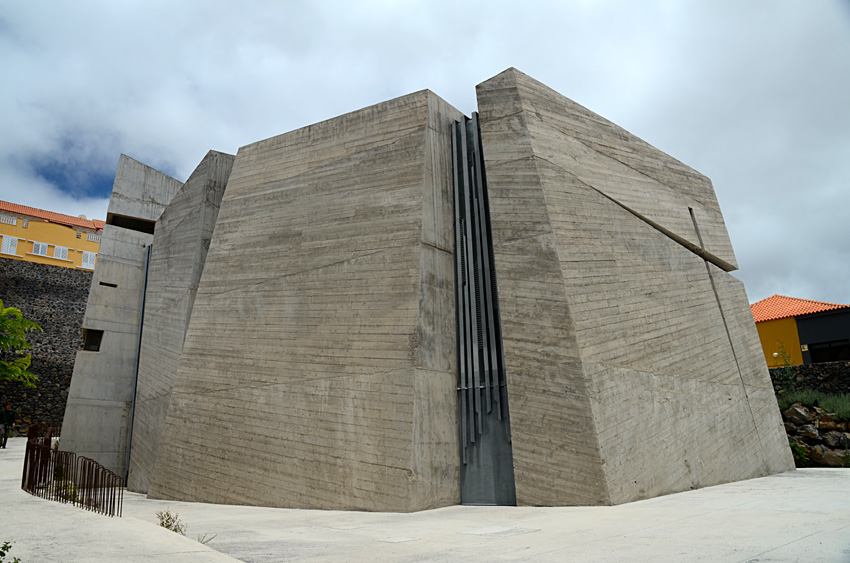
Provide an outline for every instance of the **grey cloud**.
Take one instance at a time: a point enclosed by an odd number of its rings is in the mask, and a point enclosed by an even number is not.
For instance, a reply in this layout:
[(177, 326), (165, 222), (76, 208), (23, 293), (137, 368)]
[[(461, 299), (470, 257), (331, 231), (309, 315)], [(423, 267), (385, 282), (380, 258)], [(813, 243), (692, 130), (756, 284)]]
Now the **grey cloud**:
[(54, 162), (80, 170), (79, 181), (113, 172), (118, 153), (124, 152), (183, 180), (209, 148), (235, 153), (239, 146), (415, 90), (430, 88), (466, 113), (475, 111), (475, 84), (513, 65), (712, 177), (752, 300), (778, 293), (850, 303), (844, 280), (850, 278), (850, 263), (844, 246), (850, 235), (846, 214), (850, 176), (850, 112), (845, 100), (850, 84), (850, 8), (843, 2), (593, 2), (492, 2), (261, 2), (5, 2), (0, 17), (0, 67), (9, 87), (0, 88), (0, 172), (0, 198), (58, 210), (57, 205), (105, 210), (103, 200), (35, 176), (32, 162)]

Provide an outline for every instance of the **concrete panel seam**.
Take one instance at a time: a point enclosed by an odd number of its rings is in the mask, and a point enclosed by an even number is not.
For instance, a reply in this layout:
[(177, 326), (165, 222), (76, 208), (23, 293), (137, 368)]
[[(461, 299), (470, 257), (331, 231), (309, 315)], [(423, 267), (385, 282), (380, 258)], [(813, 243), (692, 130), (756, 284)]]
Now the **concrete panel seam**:
[(697, 246), (655, 222), (626, 205), (593, 186), (586, 183), (569, 171), (545, 158), (535, 154), (534, 157), (549, 163), (552, 167), (557, 168), (563, 173), (568, 175), (583, 185), (595, 191), (628, 212), (666, 236), (699, 257), (706, 261), (714, 264), (723, 270), (729, 272), (737, 270), (737, 268), (729, 263)]
[(763, 444), (749, 394), (747, 388), (740, 365), (740, 363), (728, 325), (724, 311), (708, 261), (705, 262), (706, 269), (717, 304), (735, 363), (744, 393), (747, 400), (747, 405), (752, 418), (754, 429), (759, 442), (759, 445), (762, 451), (762, 459), (767, 459), (768, 457)]
[(454, 254), (453, 250), (449, 249), (443, 248), (434, 244), (424, 241), (420, 241), (420, 242), (423, 246), (427, 246), (446, 253), (450, 254)]

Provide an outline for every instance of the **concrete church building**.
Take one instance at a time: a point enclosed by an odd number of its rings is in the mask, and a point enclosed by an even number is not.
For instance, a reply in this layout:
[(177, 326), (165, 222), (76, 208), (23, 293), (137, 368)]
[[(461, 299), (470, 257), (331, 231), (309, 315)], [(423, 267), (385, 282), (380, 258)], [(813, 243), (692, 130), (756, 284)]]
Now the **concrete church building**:
[(479, 113), (469, 119), (428, 90), (414, 93), (240, 148), (236, 156), (210, 151), (184, 184), (122, 155), (120, 161), (85, 319), (85, 348), (77, 358), (62, 434), (62, 448), (96, 459), (128, 479), (128, 487), (155, 498), (299, 508), (411, 511), (455, 504), (580, 505), (614, 504), (794, 469), (744, 287), (732, 276), (737, 264), (711, 183), (706, 177), (513, 68), (477, 86)]

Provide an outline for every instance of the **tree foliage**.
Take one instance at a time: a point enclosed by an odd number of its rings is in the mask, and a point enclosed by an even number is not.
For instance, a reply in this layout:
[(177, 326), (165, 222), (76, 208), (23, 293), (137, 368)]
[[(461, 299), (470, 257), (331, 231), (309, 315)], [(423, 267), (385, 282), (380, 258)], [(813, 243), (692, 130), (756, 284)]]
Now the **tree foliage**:
[(34, 322), (24, 318), (20, 310), (10, 307), (5, 307), (0, 299), (0, 359), (0, 380), (7, 380), (20, 382), (29, 387), (34, 387), (38, 377), (27, 370), (31, 364), (31, 355), (24, 352), (31, 347), (27, 340), (27, 333), (36, 331), (43, 332), (42, 328)]

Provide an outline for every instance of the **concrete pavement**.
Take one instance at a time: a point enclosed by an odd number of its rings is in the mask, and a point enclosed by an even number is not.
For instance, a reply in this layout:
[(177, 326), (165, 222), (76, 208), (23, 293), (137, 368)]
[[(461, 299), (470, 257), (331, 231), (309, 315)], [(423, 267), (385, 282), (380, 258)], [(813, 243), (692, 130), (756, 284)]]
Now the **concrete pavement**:
[[(26, 439), (14, 438), (0, 454), (0, 502), (5, 525), (0, 540), (15, 542), (9, 556), (19, 556), (23, 563), (66, 561), (93, 562), (211, 562), (242, 561), (249, 563), (284, 561), (650, 561), (654, 563), (689, 561), (734, 562), (850, 562), (850, 469), (806, 469), (612, 507), (574, 507), (560, 508), (456, 506), (410, 514), (293, 510), (149, 500), (142, 495), (126, 493), (123, 518), (110, 518), (29, 495), (19, 488)], [(188, 525), (186, 538), (157, 526), (155, 512), (168, 509)], [(195, 539), (204, 535), (216, 537), (204, 546)]]

